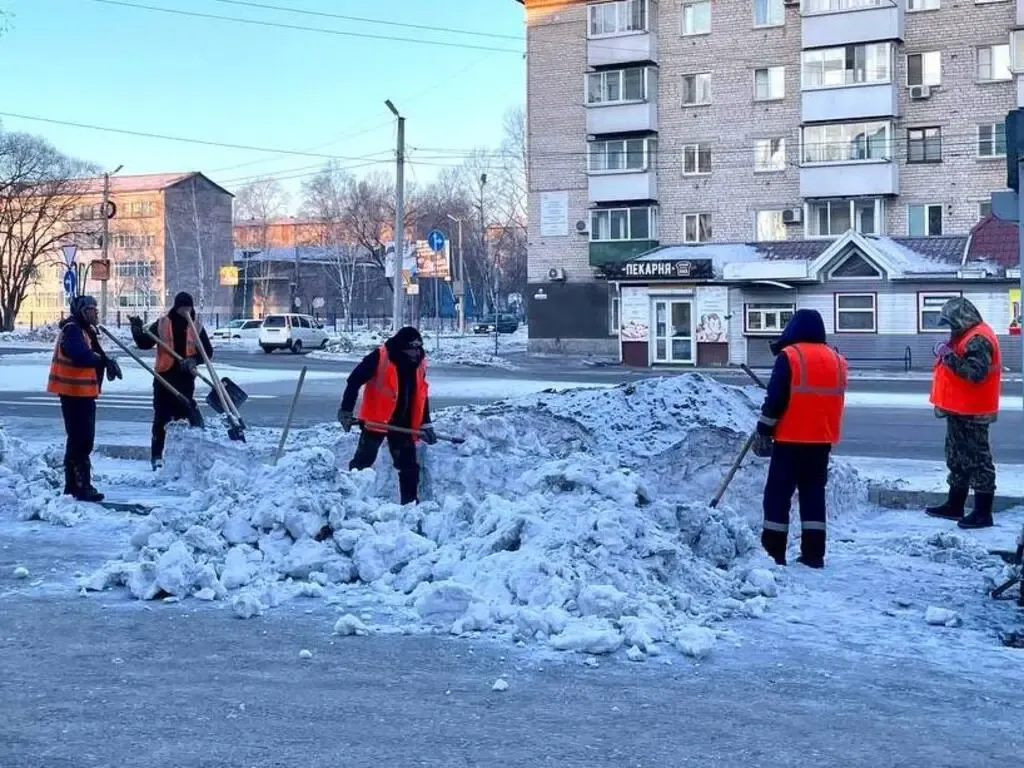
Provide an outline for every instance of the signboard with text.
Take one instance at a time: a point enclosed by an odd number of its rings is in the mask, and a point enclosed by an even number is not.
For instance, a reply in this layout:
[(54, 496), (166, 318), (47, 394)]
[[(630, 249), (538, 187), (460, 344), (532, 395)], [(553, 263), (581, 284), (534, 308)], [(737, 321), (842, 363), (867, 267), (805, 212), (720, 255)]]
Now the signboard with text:
[(637, 260), (603, 265), (601, 269), (605, 277), (609, 279), (643, 281), (676, 281), (709, 280), (713, 278), (713, 266), (711, 258), (675, 260)]

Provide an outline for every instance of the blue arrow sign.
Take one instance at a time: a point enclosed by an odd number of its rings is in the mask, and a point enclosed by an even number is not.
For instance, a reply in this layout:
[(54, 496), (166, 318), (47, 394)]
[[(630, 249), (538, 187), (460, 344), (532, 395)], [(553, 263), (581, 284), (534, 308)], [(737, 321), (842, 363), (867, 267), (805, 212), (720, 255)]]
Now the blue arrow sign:
[(435, 252), (439, 252), (445, 249), (446, 238), (443, 232), (435, 229), (429, 232), (427, 236), (427, 242), (430, 248)]
[(70, 298), (75, 297), (77, 292), (77, 277), (75, 271), (70, 269), (65, 272), (62, 281), (65, 294)]

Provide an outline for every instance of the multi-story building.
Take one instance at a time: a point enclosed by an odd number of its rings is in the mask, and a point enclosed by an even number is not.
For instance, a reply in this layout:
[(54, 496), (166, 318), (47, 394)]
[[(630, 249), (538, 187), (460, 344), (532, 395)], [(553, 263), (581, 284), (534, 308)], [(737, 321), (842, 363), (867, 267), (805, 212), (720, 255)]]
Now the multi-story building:
[[(852, 230), (869, 237), (898, 238), (910, 250), (928, 254), (927, 239), (966, 235), (989, 211), (990, 194), (1006, 186), (1004, 116), (1024, 101), (1024, 76), (1015, 73), (1024, 62), (1024, 0), (612, 0), (518, 0), (526, 6), (528, 57), (529, 227), (528, 259), (531, 347), (538, 350), (613, 352), (617, 344), (619, 286), (605, 270), (665, 245), (756, 243), (750, 254), (800, 253), (793, 240), (833, 240)], [(807, 259), (818, 258), (827, 244), (806, 244)]]
[[(111, 262), (108, 283), (108, 322), (119, 313), (151, 316), (162, 311), (178, 291), (189, 291), (207, 314), (230, 314), (233, 289), (221, 285), (220, 268), (233, 264), (232, 233), (232, 194), (198, 172), (173, 174), (110, 176), (109, 194), (116, 214), (109, 222), (108, 256)], [(67, 226), (69, 231), (84, 232), (74, 238), (78, 247), (77, 262), (84, 265), (101, 258), (100, 220), (103, 195), (103, 178), (87, 180)], [(63, 263), (44, 266), (21, 306), (16, 322), (40, 324), (57, 321), (66, 311), (66, 298), (62, 289)], [(91, 276), (86, 280), (85, 291), (99, 298), (102, 286)]]

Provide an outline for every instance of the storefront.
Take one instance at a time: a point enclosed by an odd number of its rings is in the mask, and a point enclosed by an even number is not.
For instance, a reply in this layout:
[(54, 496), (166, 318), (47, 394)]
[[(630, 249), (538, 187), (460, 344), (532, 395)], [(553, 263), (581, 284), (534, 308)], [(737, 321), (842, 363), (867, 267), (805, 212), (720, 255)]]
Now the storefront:
[(663, 260), (640, 259), (606, 266), (603, 273), (618, 293), (619, 343), (620, 360), (627, 365), (641, 367), (662, 365), (669, 366), (697, 366), (726, 365), (729, 358), (728, 322), (729, 318), (729, 294), (727, 286), (710, 284), (714, 277), (712, 259)]

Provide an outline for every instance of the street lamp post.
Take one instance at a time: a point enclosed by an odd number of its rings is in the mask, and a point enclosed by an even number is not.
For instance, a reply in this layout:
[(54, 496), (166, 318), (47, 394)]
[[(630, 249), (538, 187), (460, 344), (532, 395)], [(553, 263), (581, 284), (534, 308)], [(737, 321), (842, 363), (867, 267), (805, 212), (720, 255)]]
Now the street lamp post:
[(104, 263), (108, 267), (106, 276), (101, 280), (100, 309), (99, 315), (101, 324), (106, 324), (107, 318), (107, 290), (109, 274), (109, 263), (108, 259), (109, 249), (109, 224), (111, 216), (110, 211), (110, 176), (117, 173), (124, 168), (120, 165), (111, 172), (104, 174), (102, 212), (102, 228), (101, 257)]
[(465, 333), (465, 302), (466, 288), (463, 252), (462, 230), (463, 218), (456, 217), (451, 214), (447, 214), (448, 218), (457, 224), (457, 237), (458, 259), (459, 263), (458, 272), (459, 287), (458, 300), (458, 327), (460, 335)]
[(396, 185), (396, 207), (394, 240), (393, 323), (393, 333), (398, 331), (402, 323), (403, 302), (402, 291), (402, 270), (404, 262), (404, 167), (405, 145), (405, 119), (390, 100), (386, 100), (385, 104), (397, 120)]

